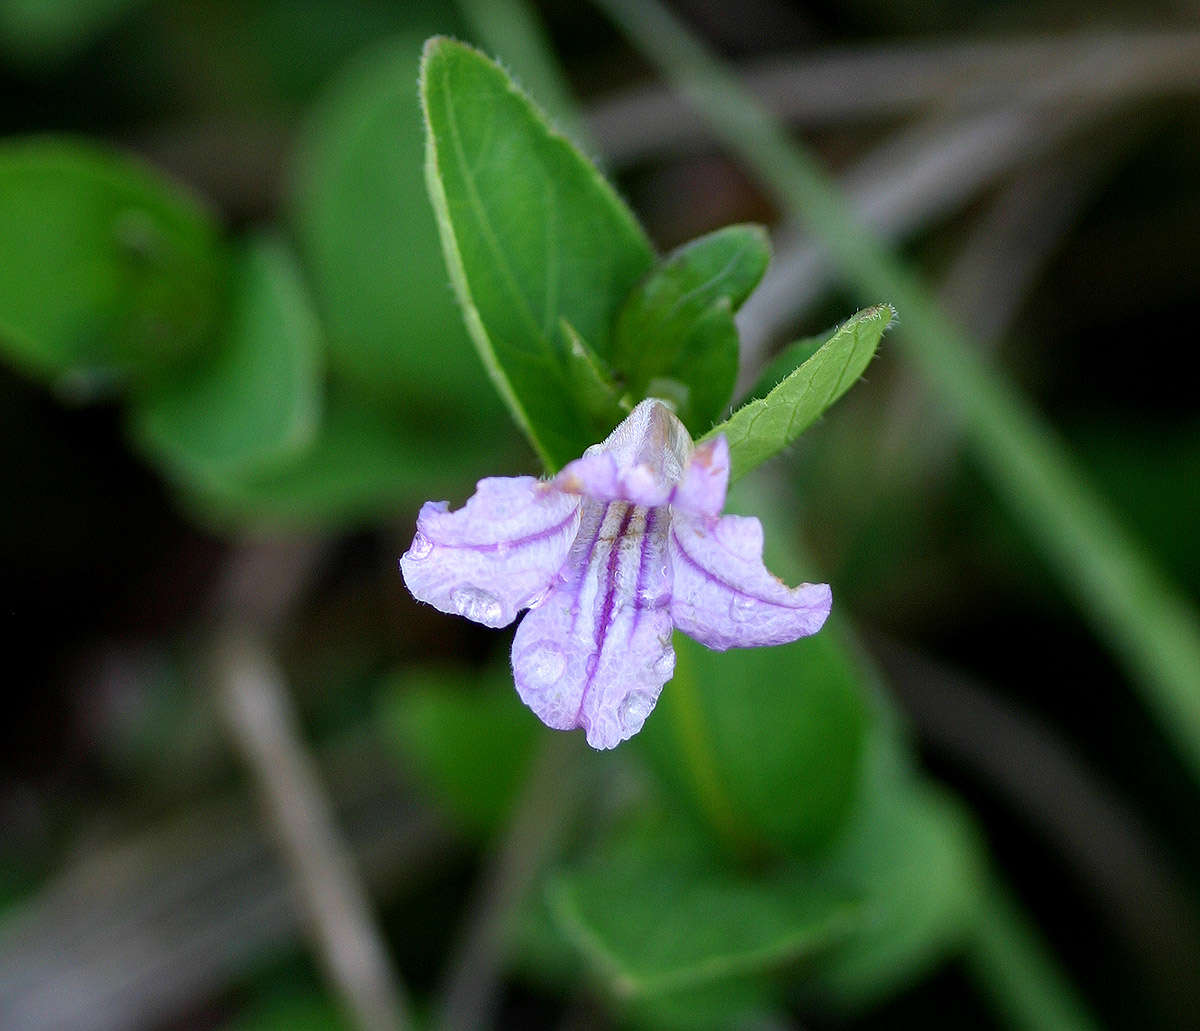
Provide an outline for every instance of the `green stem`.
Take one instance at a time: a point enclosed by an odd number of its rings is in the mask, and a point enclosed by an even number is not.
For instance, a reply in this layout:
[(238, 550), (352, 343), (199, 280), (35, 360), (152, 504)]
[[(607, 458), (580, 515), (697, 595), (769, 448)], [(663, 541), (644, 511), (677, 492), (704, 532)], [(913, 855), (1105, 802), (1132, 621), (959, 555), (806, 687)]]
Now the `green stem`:
[(1072, 986), (1064, 977), (1040, 936), (1009, 891), (1001, 884), (993, 882), (974, 935), (969, 943), (965, 958), (970, 975), (1006, 1016), (1011, 1027), (1025, 1031), (1094, 1031), (1097, 1026)]
[(1200, 778), (1200, 627), (1194, 610), (1114, 517), (1071, 458), (1066, 447), (1000, 373), (983, 362), (968, 336), (942, 312), (928, 287), (869, 231), (855, 222), (829, 176), (657, 0), (595, 0), (708, 119), (715, 131), (795, 217), (802, 219), (821, 240), (848, 280), (873, 299), (886, 298), (900, 310), (900, 335), (909, 358), (964, 427), (966, 439), (1000, 499), (1022, 523), (1094, 629), (1124, 665), (1165, 731)]

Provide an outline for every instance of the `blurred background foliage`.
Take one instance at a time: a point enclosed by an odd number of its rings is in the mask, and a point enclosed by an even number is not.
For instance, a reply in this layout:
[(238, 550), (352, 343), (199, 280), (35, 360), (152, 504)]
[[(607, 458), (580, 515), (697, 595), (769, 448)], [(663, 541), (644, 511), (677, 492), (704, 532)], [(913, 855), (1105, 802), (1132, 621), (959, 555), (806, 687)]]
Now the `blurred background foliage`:
[[(961, 429), (889, 336), (863, 381), (782, 457), (738, 486), (729, 509), (762, 514), (773, 572), (834, 584), (836, 618), (820, 636), (783, 648), (716, 655), (679, 638), (679, 670), (641, 736), (611, 755), (543, 730), (513, 695), (507, 639), (413, 603), (394, 569), (424, 498), (464, 499), (479, 476), (540, 469), (487, 379), (455, 303), (425, 185), (417, 61), (426, 36), (449, 32), (494, 53), (619, 188), (660, 253), (735, 221), (768, 224), (776, 253), (769, 276), (741, 312), (740, 396), (811, 353), (807, 339), (875, 301), (827, 261), (838, 246), (800, 233), (775, 194), (655, 77), (650, 60), (589, 4), (356, 0), (2, 0), (0, 15), (0, 459), (8, 503), (0, 507), (8, 716), (0, 765), (0, 1027), (320, 1029), (367, 1023), (295, 900), (295, 856), (276, 845), (268, 779), (238, 739), (210, 641), (249, 625), (274, 656), (345, 845), (374, 903), (376, 929), (418, 1025), (524, 1027), (1200, 1026), (1200, 838), (1196, 773), (1138, 679), (1119, 663)], [(840, 181), (843, 207), (883, 235), (1066, 443), (1078, 467), (1183, 595), (1200, 594), (1200, 414), (1186, 365), (1198, 285), (1191, 245), (1200, 235), (1200, 42), (1189, 5), (806, 4), (682, 0), (672, 6)]]

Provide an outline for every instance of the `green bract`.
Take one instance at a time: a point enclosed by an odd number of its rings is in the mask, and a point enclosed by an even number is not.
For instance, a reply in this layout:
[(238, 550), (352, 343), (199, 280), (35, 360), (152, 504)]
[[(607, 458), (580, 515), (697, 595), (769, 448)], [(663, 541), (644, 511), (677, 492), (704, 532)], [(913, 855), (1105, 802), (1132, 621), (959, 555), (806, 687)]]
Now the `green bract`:
[(873, 356), (884, 333), (895, 319), (895, 311), (887, 304), (860, 311), (839, 328), (830, 339), (766, 395), (743, 406), (725, 422), (712, 429), (703, 440), (724, 433), (730, 446), (732, 468), (731, 478), (735, 480), (787, 446), (854, 384)]
[(629, 295), (617, 316), (611, 361), (623, 388), (636, 400), (644, 396), (658, 396), (674, 403), (679, 416), (694, 436), (708, 429), (730, 402), (738, 367), (738, 338), (732, 315), (760, 281), (769, 261), (770, 251), (765, 229), (750, 225), (735, 224), (685, 244), (664, 259)]

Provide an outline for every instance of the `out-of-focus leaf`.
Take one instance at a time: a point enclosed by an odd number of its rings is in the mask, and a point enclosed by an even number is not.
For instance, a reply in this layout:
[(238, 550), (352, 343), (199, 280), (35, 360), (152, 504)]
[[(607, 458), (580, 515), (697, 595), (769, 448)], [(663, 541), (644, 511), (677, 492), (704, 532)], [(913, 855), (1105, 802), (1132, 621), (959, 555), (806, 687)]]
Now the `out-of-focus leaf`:
[(136, 161), (76, 141), (41, 139), (0, 145), (0, 253), (7, 255), (0, 267), (0, 347), (18, 367), (81, 393), (117, 378), (151, 379), (158, 371), (184, 363), (210, 337), (223, 300), (227, 261), (217, 225), (190, 195)]
[(427, 178), (447, 262), (469, 330), (499, 391), (549, 469), (555, 469), (595, 441), (591, 429), (565, 373), (559, 325), (565, 318), (606, 362), (610, 354), (610, 327), (621, 301), (654, 261), (652, 249), (636, 220), (593, 166), (546, 119), (498, 66), (468, 46), (442, 37), (427, 43), (420, 76), (428, 140)]
[(331, 367), (365, 395), (400, 407), (415, 403), (426, 410), (453, 413), (471, 407), (498, 418), (502, 412), (471, 345), (448, 280), (422, 172), (424, 151), (416, 81), (422, 39), (405, 34), (357, 60), (318, 103), (305, 129), (295, 163), (293, 216), (327, 333)]
[(407, 671), (394, 677), (388, 686), (384, 714), (386, 729), (398, 745), (402, 760), (431, 788), (433, 794), (470, 830), (486, 835), (500, 827), (518, 793), (537, 740), (543, 731), (518, 700), (507, 665), (483, 678), (464, 670)]
[(271, 70), (271, 80), (279, 97), (307, 102), (349, 63), (378, 43), (404, 34), (413, 41), (413, 75), (407, 86), (415, 99), (415, 68), (421, 42), (436, 32), (458, 32), (457, 3), (449, 0), (309, 0), (258, 0), (223, 7), (220, 31), (244, 52), (247, 39), (256, 43), (254, 58)]
[(292, 457), (310, 445), (318, 429), (322, 384), (320, 328), (293, 256), (279, 240), (258, 237), (247, 244), (235, 262), (230, 311), (223, 336), (211, 359), (176, 379), (161, 384), (135, 400), (131, 415), (132, 430), (142, 445), (182, 479), (204, 482), (214, 477), (249, 474)]
[[(375, 406), (364, 404), (356, 394), (336, 385), (329, 395), (316, 441), (293, 462), (259, 474), (209, 480), (189, 496), (198, 514), (218, 526), (255, 520), (282, 526), (321, 527), (353, 525), (393, 514), (399, 505), (438, 496), (453, 497), (469, 494), (472, 474), (464, 461), (460, 443), (433, 423), (422, 430), (406, 426)], [(506, 455), (503, 436), (479, 442), (471, 453), (472, 462), (482, 459), (493, 468), (516, 465), (512, 455)], [(493, 448), (490, 457), (482, 449)]]
[(755, 225), (732, 225), (692, 241), (671, 253), (631, 292), (618, 314), (610, 363), (635, 401), (645, 396), (661, 396), (673, 402), (680, 417), (695, 436), (707, 430), (730, 402), (738, 365), (738, 337), (732, 315), (761, 279), (769, 262), (770, 248), (765, 230)]
[(856, 796), (866, 716), (854, 669), (833, 634), (824, 633), (782, 647), (713, 652), (677, 633), (675, 639), (677, 662), (675, 676), (664, 690), (656, 710), (637, 739), (662, 777), (675, 787), (681, 797), (726, 843), (743, 852), (810, 852), (828, 841), (840, 828)]
[(0, 5), (0, 50), (21, 62), (30, 64), (61, 61), (71, 56), (116, 22), (130, 9), (144, 4), (147, 0), (5, 0)]
[(788, 445), (854, 384), (872, 358), (884, 333), (896, 317), (890, 305), (879, 305), (859, 312), (840, 327), (827, 342), (764, 397), (750, 402), (735, 412), (729, 419), (706, 434), (705, 440), (720, 433), (726, 435), (731, 451), (732, 478), (736, 479), (768, 459)]
[(979, 914), (986, 881), (981, 844), (962, 807), (945, 792), (872, 762), (873, 772), (884, 774), (870, 778), (860, 812), (824, 866), (830, 880), (865, 899), (865, 919), (856, 931), (818, 964), (816, 980), (818, 995), (834, 1005), (862, 1007), (917, 979), (966, 938)]
[(549, 886), (550, 907), (567, 937), (576, 945), (593, 971), (619, 1000), (652, 997), (772, 971), (788, 963), (818, 955), (845, 938), (857, 924), (858, 907), (846, 894), (789, 873), (751, 875), (714, 865), (710, 846), (673, 820), (644, 823), (605, 845), (580, 866), (563, 873)]
[(728, 1031), (732, 1028), (770, 1028), (783, 1025), (775, 1013), (779, 1008), (776, 988), (769, 978), (759, 975), (720, 980), (707, 985), (693, 985), (683, 990), (633, 1000), (623, 1008), (621, 1015), (628, 1026), (645, 1031)]
[[(675, 634), (676, 676), (665, 686), (654, 713), (633, 743), (680, 799), (732, 850), (752, 857), (762, 853), (815, 854), (842, 830), (860, 792), (865, 741), (879, 718), (868, 711), (869, 688), (864, 671), (835, 626), (826, 626), (817, 635), (783, 646), (713, 652), (681, 634)], [(764, 525), (766, 567), (791, 583), (812, 576), (810, 563), (802, 560), (790, 535), (797, 516), (750, 479), (730, 492), (728, 510), (757, 513)], [(834, 612), (839, 592), (834, 584)]]

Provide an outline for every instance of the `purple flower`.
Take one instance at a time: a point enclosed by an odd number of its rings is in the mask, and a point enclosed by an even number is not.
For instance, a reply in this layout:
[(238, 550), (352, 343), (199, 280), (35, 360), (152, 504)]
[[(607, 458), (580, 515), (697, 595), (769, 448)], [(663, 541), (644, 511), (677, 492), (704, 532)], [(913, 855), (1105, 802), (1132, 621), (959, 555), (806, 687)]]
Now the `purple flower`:
[(592, 748), (609, 749), (639, 731), (674, 669), (673, 626), (712, 649), (782, 644), (818, 631), (832, 607), (830, 586), (806, 584), (790, 589), (764, 568), (762, 527), (756, 518), (722, 514), (729, 475), (729, 447), (720, 435), (696, 448), (683, 425), (662, 402), (651, 399), (641, 402), (604, 442), (593, 446), (548, 482), (529, 477), (482, 479), (465, 507), (451, 513), (447, 502), (428, 502), (420, 510), (414, 542), (399, 562), (407, 587), (417, 599), (491, 627), (510, 625), (522, 608), (531, 610), (517, 629), (511, 655), (519, 696), (550, 728), (583, 728)]

